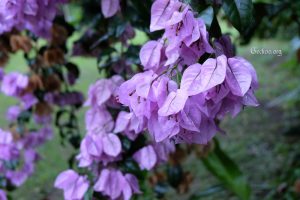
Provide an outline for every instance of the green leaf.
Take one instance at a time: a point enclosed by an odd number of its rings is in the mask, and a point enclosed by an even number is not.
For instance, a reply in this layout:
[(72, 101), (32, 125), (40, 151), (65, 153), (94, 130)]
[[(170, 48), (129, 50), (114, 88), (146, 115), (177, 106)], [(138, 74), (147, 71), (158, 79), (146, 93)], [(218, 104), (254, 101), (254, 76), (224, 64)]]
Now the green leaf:
[(251, 0), (224, 0), (223, 3), (222, 7), (229, 20), (232, 24), (238, 31), (242, 33), (246, 32), (248, 28), (252, 22), (253, 18), (253, 5)]
[(212, 196), (213, 195), (224, 190), (223, 186), (221, 185), (215, 185), (213, 186), (212, 186), (208, 188), (203, 191), (198, 191), (190, 197), (189, 196), (189, 200), (198, 200), (204, 197)]
[(84, 198), (84, 200), (92, 200), (93, 198), (93, 192), (94, 192), (92, 188), (91, 188), (85, 193)]
[(201, 19), (205, 22), (206, 26), (210, 27), (214, 17), (214, 12), (212, 7), (208, 7), (208, 8), (201, 12), (200, 15)]
[(219, 179), (219, 181), (223, 183), (226, 188), (230, 190), (237, 195), (240, 199), (247, 200), (250, 198), (250, 188), (245, 178), (236, 163), (221, 149), (219, 144), (217, 140), (213, 140), (215, 141), (215, 148), (207, 157), (202, 159), (202, 161), (205, 167), (215, 176)]

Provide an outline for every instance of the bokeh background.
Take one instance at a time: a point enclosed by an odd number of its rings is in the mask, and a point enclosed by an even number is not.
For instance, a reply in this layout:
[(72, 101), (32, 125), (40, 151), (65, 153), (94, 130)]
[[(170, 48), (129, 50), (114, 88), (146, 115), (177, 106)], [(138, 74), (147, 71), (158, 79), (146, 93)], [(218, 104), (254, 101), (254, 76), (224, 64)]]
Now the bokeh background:
[[(291, 37), (292, 33), (287, 32), (288, 30), (281, 30), (276, 36), (265, 39), (253, 39), (248, 45), (242, 45), (235, 41), (239, 34), (225, 22), (221, 22), (222, 30), (231, 34), (236, 45), (237, 53), (250, 61), (257, 70), (260, 83), (260, 88), (256, 94), (261, 105), (256, 108), (247, 108), (233, 120), (229, 116), (221, 125), (227, 134), (217, 136), (223, 148), (239, 166), (251, 185), (252, 191), (252, 199), (276, 199), (277, 193), (283, 193), (286, 199), (292, 199), (292, 193), (300, 193), (300, 147), (299, 143), (300, 135), (299, 117), (300, 91), (300, 50), (300, 40), (296, 37)], [(54, 138), (40, 149), (43, 161), (38, 163), (35, 174), (22, 186), (12, 194), (13, 198), (18, 200), (47, 199), (55, 200), (63, 198), (60, 192), (52, 187), (57, 174), (68, 168), (66, 160), (75, 152), (68, 144), (62, 145), (57, 133)], [(192, 156), (185, 162), (185, 168), (193, 173), (195, 180), (190, 191), (199, 194), (197, 199), (237, 199), (233, 195), (222, 187), (219, 182), (203, 166), (200, 160)], [(86, 94), (88, 89), (88, 85), (99, 78), (96, 59), (79, 57), (72, 60), (80, 67), (81, 77), (76, 87)], [(26, 71), (26, 64), (21, 54), (11, 56), (8, 71)], [(0, 95), (0, 127), (6, 127), (5, 114), (7, 107), (14, 104), (13, 99)], [(251, 53), (251, 48), (275, 50), (281, 50), (283, 55), (260, 55)], [(143, 44), (147, 39), (145, 34), (138, 32), (132, 43)], [(81, 132), (84, 133), (84, 109), (80, 111)], [(75, 41), (79, 36), (75, 34), (69, 42)], [(185, 196), (177, 196), (172, 199), (185, 199)]]

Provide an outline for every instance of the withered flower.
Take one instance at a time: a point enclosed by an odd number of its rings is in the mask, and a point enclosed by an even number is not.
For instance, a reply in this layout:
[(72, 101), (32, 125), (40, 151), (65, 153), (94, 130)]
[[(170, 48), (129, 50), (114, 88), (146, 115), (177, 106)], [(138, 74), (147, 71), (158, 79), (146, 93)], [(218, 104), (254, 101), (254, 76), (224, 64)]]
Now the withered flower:
[(170, 154), (169, 163), (172, 165), (177, 165), (183, 162), (184, 160), (187, 156), (187, 151), (181, 147), (179, 145), (176, 149), (176, 151), (174, 153)]
[(65, 44), (66, 41), (68, 37), (68, 31), (62, 26), (57, 24), (53, 24), (51, 31), (51, 44), (55, 46), (59, 46)]
[(15, 52), (19, 50), (23, 50), (26, 53), (30, 52), (30, 51), (32, 48), (32, 43), (30, 38), (26, 36), (20, 35), (12, 35), (10, 38), (10, 45), (13, 52)]
[(50, 115), (52, 111), (52, 107), (46, 102), (40, 102), (36, 104), (34, 110), (35, 114), (37, 114), (39, 116), (46, 116)]
[(180, 194), (184, 194), (188, 192), (191, 184), (193, 181), (193, 174), (192, 176), (191, 172), (185, 172), (183, 176), (183, 180), (182, 181), (177, 188), (177, 192)]
[(60, 65), (64, 64), (65, 60), (64, 57), (64, 53), (62, 49), (58, 48), (52, 48), (45, 50), (45, 51), (43, 55), (44, 60), (46, 65), (48, 66), (52, 66), (58, 64), (62, 64)]
[(36, 74), (32, 74), (34, 75), (31, 75), (29, 79), (29, 83), (26, 89), (25, 90), (26, 92), (31, 93), (38, 89), (43, 89), (43, 83), (40, 76)]
[(0, 49), (0, 67), (1, 67), (5, 66), (8, 61), (9, 57), (7, 52), (3, 51)]
[(8, 39), (9, 37), (7, 36), (1, 36), (0, 39), (0, 67), (4, 66), (8, 61), (9, 57), (8, 51), (9, 53), (10, 48), (8, 40), (10, 39)]
[(152, 187), (153, 187), (160, 182), (165, 182), (167, 179), (167, 177), (165, 173), (163, 172), (157, 172), (159, 171), (155, 172), (152, 176), (149, 177), (149, 182)]
[(51, 75), (50, 75), (42, 79), (43, 83), (44, 89), (49, 92), (58, 91), (60, 90), (61, 85), (61, 81), (59, 77), (57, 75), (53, 74)]

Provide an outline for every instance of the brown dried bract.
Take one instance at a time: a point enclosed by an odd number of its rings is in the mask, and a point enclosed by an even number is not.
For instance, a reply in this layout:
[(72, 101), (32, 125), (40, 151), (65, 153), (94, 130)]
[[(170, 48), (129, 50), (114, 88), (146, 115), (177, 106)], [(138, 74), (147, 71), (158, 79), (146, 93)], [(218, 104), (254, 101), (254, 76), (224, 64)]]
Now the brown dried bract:
[(157, 183), (161, 182), (165, 182), (167, 179), (167, 177), (165, 173), (161, 172), (156, 172), (151, 176), (149, 178), (149, 182), (152, 187), (154, 187)]
[(36, 104), (34, 110), (35, 114), (37, 114), (39, 116), (47, 116), (51, 114), (52, 110), (52, 108), (48, 103), (44, 102), (40, 102)]
[(49, 49), (48, 49), (44, 52), (43, 57), (46, 65), (48, 66), (52, 66), (58, 64), (64, 64), (65, 60), (64, 58), (64, 54), (63, 50), (62, 50), (59, 48), (51, 48)]
[(29, 79), (29, 83), (25, 91), (29, 93), (31, 93), (38, 89), (43, 89), (43, 83), (40, 76), (36, 74), (32, 74), (34, 75), (31, 75)]
[(63, 45), (66, 41), (68, 37), (68, 32), (63, 26), (56, 24), (55, 23), (52, 27), (51, 32), (51, 44), (55, 46)]
[(30, 52), (30, 51), (32, 48), (32, 44), (31, 39), (26, 36), (20, 35), (12, 35), (10, 38), (10, 45), (13, 52), (15, 52), (19, 50), (23, 50), (26, 53)]
[(181, 163), (187, 158), (187, 154), (186, 150), (179, 146), (176, 149), (176, 151), (170, 155), (169, 162), (172, 165), (177, 165)]
[(58, 91), (60, 91), (61, 83), (61, 81), (57, 75), (53, 74), (54, 75), (50, 75), (42, 79), (43, 83), (44, 89), (49, 92)]
[(4, 51), (3, 52), (0, 48), (0, 67), (1, 67), (5, 66), (9, 59), (8, 53)]
[(193, 174), (192, 176), (191, 172), (185, 172), (183, 176), (183, 180), (177, 188), (177, 192), (180, 194), (184, 194), (188, 192), (191, 184), (193, 181)]

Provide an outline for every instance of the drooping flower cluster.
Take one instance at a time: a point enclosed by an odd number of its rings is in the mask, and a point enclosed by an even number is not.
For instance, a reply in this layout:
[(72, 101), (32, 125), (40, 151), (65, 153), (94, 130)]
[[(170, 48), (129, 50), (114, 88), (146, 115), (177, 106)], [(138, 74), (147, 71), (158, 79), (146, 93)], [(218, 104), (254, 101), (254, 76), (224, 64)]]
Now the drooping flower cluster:
[(25, 136), (20, 136), (18, 132), (14, 130), (10, 132), (0, 129), (0, 149), (1, 153), (0, 164), (0, 170), (1, 180), (4, 185), (1, 187), (7, 187), (11, 186), (18, 187), (24, 183), (30, 175), (34, 172), (35, 164), (40, 158), (39, 154), (37, 153), (36, 148), (42, 144), (48, 139), (52, 136), (52, 130), (48, 127), (47, 129), (46, 127), (34, 133), (32, 132), (27, 132)]
[[(5, 95), (16, 99), (18, 103), (9, 107), (6, 114), (6, 118), (9, 123), (9, 128), (7, 132), (12, 139), (8, 140), (16, 153), (16, 157), (9, 157), (9, 154), (3, 154), (6, 158), (5, 162), (1, 160), (0, 179), (0, 188), (6, 190), (13, 188), (14, 189), (23, 184), (30, 175), (34, 172), (35, 164), (39, 160), (38, 148), (52, 138), (53, 132), (52, 122), (53, 106), (58, 105), (58, 114), (64, 107), (64, 113), (71, 115), (70, 120), (73, 126), (67, 126), (60, 120), (56, 118), (57, 125), (60, 130), (62, 135), (68, 132), (67, 136), (73, 146), (77, 144), (73, 137), (79, 139), (76, 118), (74, 112), (82, 105), (84, 100), (82, 93), (71, 90), (70, 86), (74, 85), (79, 76), (79, 69), (75, 64), (68, 62), (65, 57), (67, 50), (65, 47), (67, 39), (72, 33), (72, 27), (66, 27), (67, 23), (62, 19), (58, 22), (56, 21), (52, 24), (58, 4), (68, 2), (64, 0), (50, 1), (35, 0), (31, 1), (22, 0), (18, 1), (0, 1), (0, 3), (0, 77), (0, 92)], [(4, 69), (9, 59), (10, 55), (18, 51), (24, 52), (24, 58), (28, 64), (29, 70), (28, 74), (24, 74), (16, 72), (5, 73)], [(41, 47), (28, 36), (30, 33), (20, 31), (27, 28), (38, 36), (44, 37), (48, 37), (48, 44)], [(8, 31), (13, 28), (10, 32), (2, 34), (3, 26), (9, 27), (11, 21), (11, 26)], [(4, 152), (6, 148), (0, 150)]]
[[(11, 125), (10, 131), (5, 131), (0, 128), (0, 176), (3, 184), (0, 186), (6, 188), (11, 186), (18, 187), (23, 184), (34, 171), (36, 162), (40, 159), (40, 157), (36, 149), (47, 141), (52, 138), (53, 132), (51, 125), (51, 116), (46, 114), (45, 115), (41, 115), (36, 112), (33, 117), (37, 130), (25, 125), (26, 117), (24, 118), (28, 111), (32, 109), (38, 110), (39, 105), (38, 101), (34, 95), (26, 90), (29, 85), (29, 78), (26, 76), (16, 72), (15, 72), (4, 75), (2, 81), (0, 81), (1, 91), (5, 95), (13, 97), (20, 101), (20, 105), (15, 105), (8, 108), (6, 117)], [(4, 193), (0, 194), (4, 196)]]
[[(254, 93), (258, 86), (256, 72), (250, 63), (243, 58), (227, 54), (229, 45), (225, 46), (220, 40), (216, 40), (217, 51), (211, 46), (204, 22), (201, 18), (196, 18), (190, 6), (176, 0), (156, 0), (152, 6), (150, 31), (162, 30), (166, 31), (160, 40), (147, 42), (140, 51), (140, 58), (145, 71), (134, 76), (119, 87), (118, 94), (119, 102), (129, 107), (131, 112), (139, 121), (143, 121), (150, 134), (158, 142), (165, 141), (170, 139), (180, 142), (205, 144), (210, 141), (219, 129), (216, 122), (220, 120), (228, 113), (235, 117), (244, 106), (258, 106)], [(206, 57), (205, 63), (198, 63), (202, 57)]]
[(148, 144), (144, 147), (138, 149), (130, 156), (122, 146), (122, 139), (124, 136), (133, 142), (144, 129), (143, 121), (139, 121), (133, 114), (125, 111), (115, 113), (111, 110), (118, 111), (122, 106), (116, 100), (116, 90), (123, 81), (122, 77), (116, 75), (108, 79), (102, 79), (91, 85), (88, 94), (88, 98), (85, 105), (91, 107), (86, 113), (86, 135), (81, 144), (80, 149), (80, 153), (77, 157), (79, 163), (79, 167), (87, 167), (93, 174), (94, 178), (88, 182), (87, 176), (78, 174), (71, 170), (64, 171), (58, 176), (55, 183), (55, 187), (64, 190), (65, 199), (82, 199), (89, 187), (88, 184), (93, 185), (93, 190), (99, 192), (110, 199), (130, 199), (133, 194), (140, 193), (138, 181), (135, 175), (122, 171), (119, 167), (128, 156), (133, 158), (138, 164), (141, 170), (150, 170), (159, 163), (167, 161), (168, 154), (174, 151), (174, 146), (169, 143), (164, 143)]
[(0, 34), (11, 31), (14, 28), (21, 30), (25, 29), (29, 30), (38, 36), (48, 38), (50, 35), (50, 30), (52, 26), (52, 22), (57, 13), (57, 9), (59, 4), (67, 2), (69, 0), (50, 0), (52, 1), (46, 0), (2, 0), (0, 3)]

